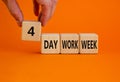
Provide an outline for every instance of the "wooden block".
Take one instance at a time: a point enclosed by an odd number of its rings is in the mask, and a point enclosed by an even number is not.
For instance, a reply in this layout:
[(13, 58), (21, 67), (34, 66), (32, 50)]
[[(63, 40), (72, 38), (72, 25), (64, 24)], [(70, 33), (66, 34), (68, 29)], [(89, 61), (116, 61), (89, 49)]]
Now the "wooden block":
[(79, 53), (79, 35), (77, 34), (61, 34), (61, 53), (64, 54), (75, 54)]
[(58, 34), (42, 34), (41, 37), (41, 53), (44, 54), (59, 54), (60, 52), (60, 35)]
[(33, 41), (40, 41), (41, 29), (41, 23), (36, 21), (23, 21), (22, 26), (22, 40)]
[(93, 53), (98, 53), (98, 35), (93, 33), (83, 33), (81, 34), (80, 35), (80, 53), (84, 53), (91, 54), (89, 53), (95, 54)]

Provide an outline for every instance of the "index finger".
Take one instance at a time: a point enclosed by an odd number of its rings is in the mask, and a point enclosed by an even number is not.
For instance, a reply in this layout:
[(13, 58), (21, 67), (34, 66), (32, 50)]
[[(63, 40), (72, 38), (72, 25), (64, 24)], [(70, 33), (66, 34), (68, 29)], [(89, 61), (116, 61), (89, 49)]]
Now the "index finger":
[(46, 4), (43, 4), (42, 7), (41, 14), (40, 12), (38, 20), (42, 22), (42, 26), (45, 26), (47, 22), (50, 18), (52, 14), (51, 10), (52, 12), (52, 4), (50, 3)]

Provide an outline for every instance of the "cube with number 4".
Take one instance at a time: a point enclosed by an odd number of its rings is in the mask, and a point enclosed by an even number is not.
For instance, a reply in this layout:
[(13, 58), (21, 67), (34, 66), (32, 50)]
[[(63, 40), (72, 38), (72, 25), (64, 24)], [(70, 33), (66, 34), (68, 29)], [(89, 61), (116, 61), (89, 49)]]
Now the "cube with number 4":
[(33, 41), (40, 41), (41, 29), (41, 23), (37, 21), (23, 21), (22, 26), (22, 40)]

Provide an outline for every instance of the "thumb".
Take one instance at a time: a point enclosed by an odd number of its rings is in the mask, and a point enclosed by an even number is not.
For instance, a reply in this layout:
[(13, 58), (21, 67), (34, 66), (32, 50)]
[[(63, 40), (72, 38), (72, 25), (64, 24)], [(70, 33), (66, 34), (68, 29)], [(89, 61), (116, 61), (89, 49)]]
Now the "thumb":
[(21, 11), (17, 2), (15, 1), (17, 0), (3, 0), (9, 10), (12, 15), (16, 20), (16, 21), (20, 27), (21, 25), (22, 27), (23, 15)]

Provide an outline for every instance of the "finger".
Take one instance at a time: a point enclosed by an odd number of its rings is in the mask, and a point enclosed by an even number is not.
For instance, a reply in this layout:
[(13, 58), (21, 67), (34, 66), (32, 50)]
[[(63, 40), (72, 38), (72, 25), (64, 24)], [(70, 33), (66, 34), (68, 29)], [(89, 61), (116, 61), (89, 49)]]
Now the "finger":
[[(51, 16), (53, 16), (56, 6), (57, 2), (57, 0), (53, 0), (53, 2), (51, 3), (53, 3), (51, 12)], [(50, 16), (50, 18), (51, 18), (51, 17)]]
[(37, 0), (33, 0), (34, 12), (34, 13), (37, 17), (39, 14), (39, 4), (35, 1)]
[(50, 18), (51, 14), (51, 10), (52, 6), (51, 4), (46, 4), (48, 5), (42, 5), (42, 10), (40, 14), (39, 15), (39, 16), (38, 20), (42, 22), (42, 26), (45, 26), (47, 22)]
[(21, 11), (17, 2), (15, 1), (17, 0), (4, 0), (5, 3), (13, 17), (15, 18), (19, 26), (23, 25), (22, 24), (23, 19), (23, 15)]

